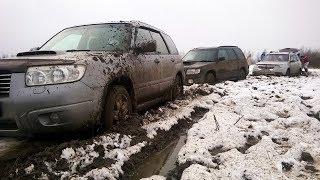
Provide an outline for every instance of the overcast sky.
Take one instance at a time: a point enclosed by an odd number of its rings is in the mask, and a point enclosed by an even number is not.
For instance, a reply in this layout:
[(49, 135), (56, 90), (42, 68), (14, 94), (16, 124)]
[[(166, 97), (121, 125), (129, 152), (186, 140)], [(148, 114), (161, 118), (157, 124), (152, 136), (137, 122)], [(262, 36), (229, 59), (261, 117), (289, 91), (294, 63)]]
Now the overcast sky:
[(150, 24), (163, 30), (170, 35), (175, 42), (179, 50), (185, 52), (195, 47), (200, 47), (226, 45), (237, 45), (244, 50), (258, 51), (263, 49), (274, 50), (284, 47), (301, 47), (320, 48), (320, 0), (206, 0), (137, 0), (22, 0), (0, 0), (0, 53), (14, 53), (28, 50), (33, 47), (39, 46), (60, 30), (66, 27), (83, 24), (105, 22), (116, 20), (139, 20)]

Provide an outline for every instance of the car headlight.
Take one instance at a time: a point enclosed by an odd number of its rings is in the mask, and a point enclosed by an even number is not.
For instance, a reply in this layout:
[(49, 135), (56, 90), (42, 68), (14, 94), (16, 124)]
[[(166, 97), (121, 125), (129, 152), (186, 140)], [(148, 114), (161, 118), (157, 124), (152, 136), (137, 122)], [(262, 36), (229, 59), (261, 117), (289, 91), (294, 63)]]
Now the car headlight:
[(188, 69), (186, 72), (186, 74), (199, 74), (200, 73), (200, 69)]
[(45, 85), (56, 84), (74, 82), (80, 80), (83, 76), (85, 72), (85, 68), (86, 69), (84, 65), (59, 65), (57, 66), (45, 66), (33, 67), (29, 67), (26, 73), (26, 85), (29, 86), (34, 86)]

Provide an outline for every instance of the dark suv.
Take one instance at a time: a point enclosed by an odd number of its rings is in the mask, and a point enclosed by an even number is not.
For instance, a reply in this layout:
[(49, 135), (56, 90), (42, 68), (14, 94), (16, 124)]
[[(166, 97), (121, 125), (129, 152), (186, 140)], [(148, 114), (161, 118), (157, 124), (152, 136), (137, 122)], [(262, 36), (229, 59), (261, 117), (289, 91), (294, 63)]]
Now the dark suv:
[(0, 134), (21, 132), (27, 134), (32, 134), (67, 131), (99, 125), (109, 128), (114, 124), (127, 119), (133, 110), (139, 110), (164, 100), (174, 99), (183, 93), (183, 82), (184, 78), (183, 65), (175, 45), (169, 36), (160, 30), (144, 23), (133, 21), (128, 22), (118, 22), (71, 27), (63, 30), (54, 36), (41, 47), (28, 52), (19, 53), (16, 58), (0, 60)]
[(247, 61), (241, 49), (235, 46), (219, 46), (221, 47), (203, 48), (197, 48), (190, 51), (185, 55), (183, 59), (183, 63), (185, 67), (186, 79), (186, 84), (190, 85), (194, 83), (206, 83), (213, 84), (218, 81), (227, 80), (234, 80), (245, 79), (248, 73), (248, 66)]

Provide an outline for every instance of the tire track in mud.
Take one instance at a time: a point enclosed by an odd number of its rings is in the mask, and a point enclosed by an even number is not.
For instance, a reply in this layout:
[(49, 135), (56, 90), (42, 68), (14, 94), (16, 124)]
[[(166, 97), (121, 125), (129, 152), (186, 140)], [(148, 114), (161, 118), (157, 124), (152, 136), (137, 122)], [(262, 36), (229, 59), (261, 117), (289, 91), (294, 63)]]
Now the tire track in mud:
[[(205, 115), (209, 110), (209, 109), (199, 107), (195, 107), (193, 112), (191, 113), (191, 117), (187, 119), (182, 119), (178, 120), (178, 124), (174, 124), (169, 131), (162, 130), (157, 132), (157, 136), (152, 140), (149, 141), (149, 145), (145, 146), (140, 152), (131, 156), (130, 160), (126, 162), (122, 168), (125, 173), (118, 179), (124, 179), (122, 180), (131, 179), (133, 180), (138, 179), (148, 177), (147, 175), (143, 175), (146, 177), (143, 177), (138, 173), (142, 170), (138, 168), (144, 164), (147, 158), (156, 154), (160, 151), (164, 149), (179, 138), (183, 134), (195, 123)], [(153, 175), (154, 173), (158, 174), (163, 164), (158, 164), (160, 166), (148, 175)]]

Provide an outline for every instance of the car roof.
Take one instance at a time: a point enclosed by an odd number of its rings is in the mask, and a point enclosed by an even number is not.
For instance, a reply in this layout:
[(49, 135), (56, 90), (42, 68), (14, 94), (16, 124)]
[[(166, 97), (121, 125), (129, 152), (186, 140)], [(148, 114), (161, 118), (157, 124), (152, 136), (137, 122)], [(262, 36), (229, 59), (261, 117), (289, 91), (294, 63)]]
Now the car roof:
[(220, 46), (216, 47), (199, 47), (192, 49), (195, 50), (209, 50), (221, 48), (239, 48), (236, 46)]
[(139, 21), (131, 20), (133, 21), (111, 21), (103, 23), (99, 23), (87, 24), (74, 26), (66, 28), (64, 29), (68, 29), (70, 28), (86, 26), (95, 25), (112, 24), (130, 24), (135, 27), (142, 27), (155, 30), (159, 32), (168, 35), (165, 32), (153, 26), (143, 22)]
[(272, 54), (279, 55), (284, 55), (293, 54), (295, 53), (287, 52), (274, 52), (272, 53), (268, 53), (272, 55)]

